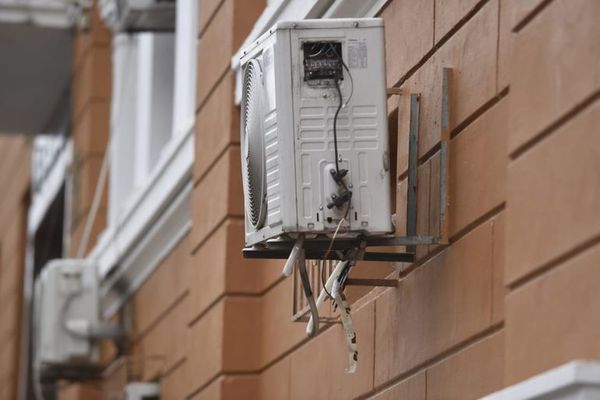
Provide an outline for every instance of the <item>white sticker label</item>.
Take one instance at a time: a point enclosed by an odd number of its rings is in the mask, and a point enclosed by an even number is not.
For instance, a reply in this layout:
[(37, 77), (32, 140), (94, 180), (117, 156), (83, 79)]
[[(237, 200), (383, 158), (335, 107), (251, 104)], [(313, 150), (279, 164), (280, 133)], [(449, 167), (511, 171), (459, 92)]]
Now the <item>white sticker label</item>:
[(348, 41), (348, 68), (356, 68), (360, 69), (367, 68), (368, 64), (367, 49), (366, 39), (357, 40), (359, 39), (352, 39)]

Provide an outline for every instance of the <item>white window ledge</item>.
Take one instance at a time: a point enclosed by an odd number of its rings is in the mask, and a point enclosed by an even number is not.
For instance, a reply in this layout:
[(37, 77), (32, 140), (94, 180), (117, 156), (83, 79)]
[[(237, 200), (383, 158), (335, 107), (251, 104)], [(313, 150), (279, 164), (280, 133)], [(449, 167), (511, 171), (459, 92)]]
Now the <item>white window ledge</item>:
[(574, 361), (533, 377), (515, 385), (490, 395), (483, 398), (483, 400), (591, 400), (600, 399), (600, 362), (588, 361)]
[(189, 121), (185, 131), (176, 133), (163, 152), (159, 161), (152, 172), (142, 190), (136, 193), (126, 211), (115, 226), (109, 226), (100, 237), (89, 257), (97, 262), (99, 275), (104, 281), (101, 288), (103, 315), (108, 317), (115, 313), (131, 293), (135, 291), (166, 255), (191, 228), (191, 206), (190, 202), (192, 169), (194, 157), (194, 136), (193, 121)]
[(32, 200), (28, 213), (27, 230), (29, 236), (34, 235), (43, 219), (46, 213), (65, 181), (66, 174), (71, 165), (73, 157), (73, 145), (70, 139), (60, 152), (49, 171), (47, 175), (40, 184), (39, 190), (35, 191)]

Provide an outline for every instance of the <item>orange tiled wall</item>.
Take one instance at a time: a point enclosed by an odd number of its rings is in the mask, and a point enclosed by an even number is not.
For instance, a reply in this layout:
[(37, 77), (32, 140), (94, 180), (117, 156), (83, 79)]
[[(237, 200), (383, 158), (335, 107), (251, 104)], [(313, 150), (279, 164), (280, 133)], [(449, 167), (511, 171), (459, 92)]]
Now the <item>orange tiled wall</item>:
[[(340, 326), (326, 327), (316, 339), (307, 340), (303, 325), (290, 322), (292, 281), (280, 278), (281, 263), (242, 260), (243, 220), (238, 131), (239, 110), (233, 104), (234, 78), (228, 63), (265, 5), (259, 1), (233, 0), (200, 0), (196, 137), (192, 231), (135, 294), (133, 305), (136, 326), (132, 358), (143, 361), (142, 379), (160, 380), (163, 399), (344, 399), (348, 398), (405, 399), (473, 399), (574, 358), (600, 358), (596, 312), (600, 299), (595, 283), (598, 279), (600, 223), (597, 203), (600, 197), (599, 64), (600, 3), (594, 0), (427, 0), (419, 1), (391, 0), (380, 13), (386, 22), (387, 84), (422, 95), (418, 207), (418, 233), (429, 233), (436, 222), (436, 180), (439, 173), (439, 127), (442, 67), (453, 67), (451, 103), (450, 247), (420, 249), (415, 265), (401, 265), (398, 289), (376, 289), (354, 304), (353, 313), (358, 333), (359, 369), (353, 376), (343, 374), (347, 359)], [(408, 102), (405, 94), (388, 100), (392, 133), (397, 136), (397, 213), (403, 219), (408, 127)], [(387, 275), (396, 269), (391, 265), (357, 268), (358, 275)]]
[(31, 146), (23, 136), (0, 134), (0, 185), (3, 189), (0, 204), (0, 399), (11, 399), (16, 398), (19, 367), (19, 355), (21, 343), (21, 325), (22, 293), (26, 238), (26, 224), (31, 164)]
[[(102, 23), (96, 11), (93, 11), (89, 30), (75, 33), (73, 56), (71, 98), (72, 99), (71, 132), (74, 146), (73, 179), (73, 187), (71, 211), (71, 239), (69, 249), (69, 256), (76, 256), (83, 231), (92, 203), (103, 159), (109, 133), (112, 70), (111, 61), (111, 33)], [(108, 189), (106, 185), (85, 252), (93, 248), (97, 235), (106, 227)]]

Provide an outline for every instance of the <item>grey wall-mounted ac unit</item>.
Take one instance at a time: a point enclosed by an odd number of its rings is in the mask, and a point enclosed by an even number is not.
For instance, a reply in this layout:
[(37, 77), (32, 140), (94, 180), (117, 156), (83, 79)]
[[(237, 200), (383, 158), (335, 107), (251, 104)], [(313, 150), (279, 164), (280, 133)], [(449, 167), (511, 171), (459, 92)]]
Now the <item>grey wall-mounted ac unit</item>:
[(374, 19), (332, 19), (280, 22), (243, 51), (241, 58), (242, 75), (241, 144), (246, 223), (246, 245), (250, 246), (283, 235), (305, 234), (308, 240), (313, 235), (331, 235), (339, 228), (340, 236), (385, 234), (392, 231), (390, 203), (390, 187), (383, 20)]
[(99, 370), (99, 349), (95, 339), (99, 331), (105, 330), (107, 324), (100, 321), (99, 306), (98, 279), (95, 265), (87, 260), (75, 259), (60, 259), (50, 261), (43, 269), (35, 284), (34, 305), (34, 363), (39, 381), (50, 381), (62, 378), (68, 379), (94, 376)]
[(100, 14), (105, 23), (115, 32), (167, 31), (173, 31), (175, 27), (175, 22), (176, 4), (175, 0), (99, 0), (99, 7)]

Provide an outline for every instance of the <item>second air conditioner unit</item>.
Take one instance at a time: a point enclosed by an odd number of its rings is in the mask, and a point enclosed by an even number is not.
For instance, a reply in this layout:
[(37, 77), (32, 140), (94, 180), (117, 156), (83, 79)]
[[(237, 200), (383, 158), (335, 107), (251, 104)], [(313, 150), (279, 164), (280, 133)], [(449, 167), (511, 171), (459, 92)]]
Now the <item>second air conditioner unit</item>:
[(100, 314), (99, 280), (95, 263), (84, 259), (55, 259), (46, 264), (35, 282), (33, 324), (33, 357), (35, 380), (39, 385), (55, 382), (59, 379), (96, 379), (103, 368), (100, 362), (99, 340), (117, 340), (124, 338), (124, 331), (120, 325), (112, 321), (102, 320)]
[(76, 259), (57, 259), (49, 262), (43, 269), (36, 281), (34, 297), (34, 361), (41, 380), (52, 380), (60, 378), (69, 378), (95, 374), (99, 367), (100, 357), (98, 345), (88, 337), (88, 333), (100, 323), (98, 283), (95, 265), (86, 260)]
[(379, 19), (325, 19), (291, 22), (280, 22), (242, 52), (241, 67), (243, 76), (241, 114), (241, 150), (246, 222), (246, 245), (251, 246), (283, 235), (294, 236), (301, 233), (307, 236), (332, 235), (337, 229), (339, 236), (376, 235), (392, 232), (390, 201), (390, 178), (386, 98), (383, 21)]

